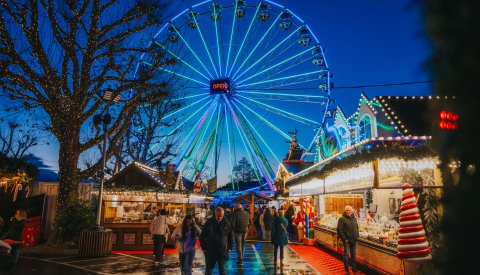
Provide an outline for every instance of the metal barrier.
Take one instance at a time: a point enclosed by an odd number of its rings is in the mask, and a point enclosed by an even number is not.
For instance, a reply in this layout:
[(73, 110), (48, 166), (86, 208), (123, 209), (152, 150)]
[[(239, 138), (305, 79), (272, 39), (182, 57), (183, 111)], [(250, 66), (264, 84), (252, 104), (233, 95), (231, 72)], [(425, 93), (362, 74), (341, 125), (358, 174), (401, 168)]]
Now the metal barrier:
[(108, 229), (103, 229), (101, 230), (93, 231), (89, 231), (85, 230), (80, 233), (79, 242), (78, 244), (79, 254), (80, 257), (101, 257), (106, 256), (111, 254), (112, 250), (112, 230)]

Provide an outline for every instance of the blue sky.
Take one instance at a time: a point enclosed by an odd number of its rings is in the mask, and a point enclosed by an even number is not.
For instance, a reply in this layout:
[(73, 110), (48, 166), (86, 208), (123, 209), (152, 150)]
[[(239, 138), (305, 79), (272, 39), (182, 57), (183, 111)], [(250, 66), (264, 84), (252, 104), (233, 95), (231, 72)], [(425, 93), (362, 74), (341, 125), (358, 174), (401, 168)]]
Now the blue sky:
[[(408, 82), (429, 80), (429, 75), (424, 65), (428, 57), (430, 49), (423, 32), (423, 23), (419, 6), (407, 1), (357, 1), (353, 0), (343, 1), (289, 1), (283, 0), (276, 3), (283, 4), (308, 24), (320, 42), (327, 50), (326, 55), (330, 69), (334, 76), (333, 81), (337, 87)], [(332, 90), (332, 96), (348, 115), (355, 111), (360, 93), (364, 92), (371, 98), (377, 95), (427, 95), (431, 93), (430, 85), (426, 84), (398, 86), (353, 89), (336, 89)], [(58, 148), (55, 142), (51, 142), (49, 146), (43, 145), (38, 147), (32, 152), (41, 158), (45, 164), (51, 166), (53, 170), (57, 170)], [(168, 14), (172, 16), (198, 2), (186, 0), (175, 2)], [(284, 143), (284, 139), (272, 139), (271, 142), (279, 144), (276, 151), (279, 158), (283, 158), (288, 146)]]

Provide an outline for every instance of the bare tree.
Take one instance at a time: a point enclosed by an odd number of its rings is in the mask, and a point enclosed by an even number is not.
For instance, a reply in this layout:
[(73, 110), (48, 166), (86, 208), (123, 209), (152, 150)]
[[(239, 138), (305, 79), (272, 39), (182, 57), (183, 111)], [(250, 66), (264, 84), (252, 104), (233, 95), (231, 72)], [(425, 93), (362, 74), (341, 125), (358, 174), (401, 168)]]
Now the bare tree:
[(141, 106), (133, 119), (133, 124), (126, 136), (122, 152), (129, 159), (137, 161), (158, 168), (163, 168), (170, 158), (174, 156), (172, 150), (174, 146), (169, 138), (177, 132), (168, 133), (164, 129), (168, 129), (177, 122), (176, 116), (165, 118), (166, 115), (178, 109), (181, 105), (173, 98), (169, 98), (155, 104)]
[(60, 143), (59, 162), (60, 180), (57, 218), (56, 223), (58, 230), (62, 227), (66, 214), (64, 208), (77, 199), (77, 189), (80, 178), (89, 175), (101, 167), (101, 160), (82, 172), (77, 169), (80, 154), (97, 146), (102, 140), (102, 132), (98, 131), (91, 137), (82, 136), (82, 129), (91, 122), (94, 115), (103, 112), (105, 104), (97, 96), (102, 90), (111, 89), (117, 95), (123, 95), (121, 102), (110, 108), (114, 118), (109, 129), (108, 158), (117, 150), (117, 145), (127, 130), (138, 106), (144, 104), (161, 100), (168, 92), (166, 83), (157, 81), (158, 68), (172, 63), (157, 55), (149, 55), (148, 66), (140, 66), (139, 74), (135, 74), (139, 55), (154, 50), (139, 43), (140, 34), (153, 31), (153, 27), (159, 24), (162, 13), (168, 4), (164, 1), (144, 0), (77, 0), (54, 1), (50, 0), (0, 0), (0, 83), (1, 91), (14, 101), (19, 101), (34, 107), (45, 113), (48, 129)]
[(31, 127), (35, 123), (22, 123), (15, 121), (11, 121), (5, 122), (4, 120), (0, 120), (0, 153), (16, 158), (20, 158), (27, 157), (31, 152), (31, 148), (40, 144), (47, 144), (49, 143), (47, 138), (43, 132)]

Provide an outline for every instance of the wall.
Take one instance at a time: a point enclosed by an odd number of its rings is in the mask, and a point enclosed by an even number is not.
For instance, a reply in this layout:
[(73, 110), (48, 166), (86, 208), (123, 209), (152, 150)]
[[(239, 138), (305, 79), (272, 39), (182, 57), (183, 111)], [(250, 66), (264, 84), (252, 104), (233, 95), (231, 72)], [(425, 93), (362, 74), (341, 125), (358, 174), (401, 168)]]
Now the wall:
[[(43, 233), (42, 238), (47, 239), (49, 234), (52, 229), (56, 211), (56, 205), (58, 197), (58, 182), (37, 182), (32, 185), (31, 196), (39, 195), (40, 194), (44, 194), (47, 196), (46, 209), (45, 218), (44, 216)], [(92, 197), (93, 185), (92, 183), (83, 183), (79, 185), (78, 190), (80, 199), (88, 201), (91, 201)]]

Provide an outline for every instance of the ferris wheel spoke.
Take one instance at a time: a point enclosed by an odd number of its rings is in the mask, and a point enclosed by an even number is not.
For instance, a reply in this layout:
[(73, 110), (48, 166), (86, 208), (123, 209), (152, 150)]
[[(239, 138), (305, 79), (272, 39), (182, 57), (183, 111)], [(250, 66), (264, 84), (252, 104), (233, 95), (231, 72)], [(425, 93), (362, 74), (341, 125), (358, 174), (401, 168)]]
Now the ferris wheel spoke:
[(235, 5), (233, 11), (233, 19), (232, 26), (230, 34), (230, 40), (228, 48), (228, 52), (227, 57), (225, 69), (225, 74), (227, 74), (228, 70), (229, 61), (230, 61), (231, 48), (233, 40), (234, 30), (235, 25), (236, 21), (236, 11), (238, 6), (238, 2), (236, 1), (235, 0)]
[[(255, 161), (253, 159), (252, 153), (250, 148), (248, 146), (245, 141), (246, 135), (243, 132), (240, 123), (236, 114), (232, 107), (230, 102), (226, 98), (224, 94), (223, 96), (225, 101), (231, 113), (232, 117), (235, 121), (235, 124), (247, 154), (251, 163), (257, 165), (255, 165), (257, 169), (254, 169), (256, 176), (258, 181), (261, 182), (258, 172), (259, 164)], [(244, 134), (245, 135), (245, 139), (244, 136)]]
[[(244, 95), (250, 95), (261, 96), (259, 97), (250, 97), (251, 99), (266, 100), (277, 101), (281, 101), (302, 102), (312, 104), (325, 104), (326, 96), (319, 96), (303, 94), (293, 94), (277, 93), (259, 92), (237, 91)], [(317, 101), (320, 99), (322, 101)]]
[[(217, 102), (213, 108), (213, 112), (208, 116), (208, 120), (205, 126), (201, 132), (201, 134), (199, 140), (198, 140), (193, 148), (193, 154), (188, 154), (189, 162), (196, 160), (196, 163), (194, 163), (194, 168), (190, 177), (193, 178), (194, 174), (197, 169), (201, 170), (204, 167), (200, 168), (199, 169), (200, 164), (201, 166), (203, 161), (204, 164), (204, 158), (205, 156), (211, 148), (209, 148), (208, 143), (206, 147), (205, 144), (205, 138), (207, 133), (210, 128), (210, 125), (217, 110), (218, 102)], [(197, 156), (201, 148), (204, 148), (204, 151), (202, 155), (198, 159)]]
[(167, 134), (162, 138), (154, 145), (150, 148), (149, 152), (152, 150), (162, 142), (169, 136), (176, 132), (176, 131), (186, 123), (193, 117), (198, 113), (206, 106), (209, 104), (210, 104), (216, 99), (213, 99), (203, 105), (196, 111), (191, 114), (188, 118), (183, 121)]
[(206, 66), (198, 56), (195, 52), (190, 45), (183, 36), (178, 30), (175, 26), (174, 29), (176, 33), (177, 33), (180, 38), (184, 43), (197, 60), (200, 64), (213, 79), (212, 73), (211, 75), (210, 71), (207, 68)]
[(207, 96), (207, 99), (210, 94), (208, 93), (202, 93), (204, 94), (193, 95), (189, 96), (179, 97), (173, 99), (170, 101), (179, 101), (191, 98), (203, 96)]
[(256, 17), (260, 7), (261, 3), (259, 3), (253, 16), (247, 31), (244, 37), (240, 47), (236, 54), (233, 62), (229, 72), (228, 72), (227, 76), (230, 76), (233, 69), (239, 56), (242, 51), (244, 44), (247, 38), (248, 37), (252, 26), (255, 21)]
[[(177, 166), (181, 162), (187, 152), (191, 148), (193, 143), (196, 143), (197, 138), (198, 134), (202, 132), (204, 130), (200, 130), (204, 127), (204, 122), (206, 118), (211, 111), (213, 107), (217, 105), (219, 97), (216, 97), (209, 102), (206, 104), (210, 103), (210, 105), (200, 118), (187, 136), (183, 140), (179, 147), (184, 146), (182, 145), (186, 143), (184, 142), (188, 142), (188, 146), (186, 146), (184, 150), (180, 155), (177, 162)], [(193, 132), (193, 137), (189, 138), (192, 132)], [(197, 114), (205, 105), (196, 112)], [(191, 117), (194, 115), (193, 113)]]
[[(316, 78), (312, 79), (308, 79), (300, 81), (286, 83), (280, 84), (274, 86), (270, 86), (263, 88), (258, 88), (252, 90), (282, 90), (282, 86), (283, 87), (300, 84), (316, 81), (318, 81), (318, 79), (314, 79)], [(286, 88), (283, 90), (296, 90), (293, 88)], [(320, 89), (319, 87), (315, 87), (316, 89)], [(313, 87), (312, 87), (308, 89), (315, 88)], [(249, 89), (243, 89), (246, 90), (251, 90)]]
[[(301, 60), (297, 62), (283, 68), (282, 70), (276, 71), (274, 73), (270, 74), (259, 80), (260, 81), (264, 81), (269, 79), (284, 72), (294, 68), (314, 58), (312, 55), (311, 57), (304, 59)], [(292, 71), (294, 71), (293, 69)], [(317, 80), (316, 78), (315, 80)]]
[(247, 117), (242, 111), (236, 104), (235, 101), (232, 101), (232, 103), (240, 113), (253, 131), (254, 131), (263, 143), (279, 164), (281, 164), (281, 162), (277, 157), (273, 151), (265, 140), (259, 132), (257, 131), (255, 126), (249, 121)]
[[(290, 76), (287, 76), (273, 79), (255, 82), (237, 86), (237, 88), (247, 87), (252, 86), (269, 83), (274, 82), (276, 82), (284, 80), (293, 79), (301, 77), (306, 77), (313, 74), (317, 74), (326, 71), (324, 70), (317, 70), (311, 72), (303, 73)], [(292, 84), (287, 84), (290, 85)]]
[(205, 125), (205, 126), (201, 132), (201, 135), (199, 141), (198, 146), (195, 146), (196, 150), (195, 148), (193, 155), (194, 156), (196, 157), (199, 149), (201, 148), (204, 143), (205, 137), (210, 127), (210, 125), (215, 114), (217, 109), (218, 103), (218, 101), (213, 108), (213, 112), (208, 115), (208, 119), (206, 124)]
[[(215, 30), (216, 35), (217, 51), (218, 62), (219, 70), (219, 75), (222, 76), (222, 69), (221, 62), (220, 49), (219, 34), (218, 29), (218, 25), (217, 21), (219, 20), (214, 20)], [(216, 6), (214, 3), (213, 7), (215, 14), (216, 12)]]
[[(166, 68), (158, 67), (157, 69), (180, 77), (191, 81), (208, 87), (210, 85), (208, 84), (190, 77), (184, 75), (167, 69)], [(143, 64), (153, 67), (153, 65), (147, 62), (143, 61)]]
[(239, 97), (241, 97), (255, 103), (256, 104), (261, 106), (261, 108), (270, 112), (284, 117), (307, 125), (313, 127), (321, 125), (317, 122), (297, 115), (278, 108), (272, 106), (252, 99), (239, 95)]
[[(154, 41), (155, 44), (165, 50), (171, 55), (173, 56), (178, 60), (194, 71), (203, 77), (208, 81), (209, 81), (209, 78), (207, 77), (199, 71), (192, 66), (192, 65), (185, 61), (177, 55), (168, 49), (163, 45), (159, 43), (156, 41)], [(207, 68), (205, 67), (204, 67), (205, 69)], [(208, 70), (207, 71), (208, 73)]]
[[(268, 126), (285, 138), (290, 141), (292, 140), (292, 137), (274, 125), (266, 119), (261, 115), (256, 112), (248, 106), (242, 102), (238, 100), (235, 100), (235, 102), (237, 102), (247, 109), (248, 110), (254, 115), (262, 121)], [(301, 149), (302, 148), (306, 148), (305, 147), (300, 144)]]
[[(212, 56), (208, 47), (202, 31), (200, 25), (197, 20), (196, 17), (197, 16), (192, 16), (194, 21), (197, 26), (196, 30), (197, 29), (202, 41), (213, 68), (218, 79), (219, 75), (219, 74), (214, 63)], [(192, 12), (193, 14), (193, 11)]]
[(224, 104), (224, 112), (226, 120), (225, 120), (227, 135), (227, 139), (228, 143), (227, 145), (229, 153), (229, 157), (231, 176), (232, 174), (231, 181), (232, 189), (233, 191), (235, 187), (233, 179), (233, 164), (232, 157), (234, 157), (231, 151), (231, 144), (229, 126), (228, 117), (227, 113), (226, 104)]
[(244, 73), (249, 71), (254, 67), (260, 62), (268, 56), (284, 43), (289, 40), (292, 36), (296, 34), (296, 33), (300, 28), (299, 26), (299, 28), (290, 34), (281, 41), (274, 47), (269, 51), (263, 55), (255, 62), (245, 70), (244, 69)]
[(278, 14), (278, 15), (274, 21), (270, 26), (268, 29), (260, 39), (253, 49), (248, 52), (250, 52), (248, 56), (245, 58), (243, 62), (236, 71), (232, 77), (233, 78), (235, 79), (237, 74), (250, 58), (252, 55), (267, 36), (280, 18), (280, 15), (282, 14)]
[[(302, 52), (299, 53), (287, 59), (265, 69), (245, 79), (241, 80), (237, 82), (237, 85), (243, 83), (243, 82), (262, 74), (267, 72), (273, 69), (290, 61), (301, 56), (306, 53), (314, 49), (316, 47), (311, 47)], [(244, 72), (237, 77), (238, 78), (239, 78), (246, 73)]]
[(192, 107), (209, 98), (207, 95), (206, 97), (199, 99), (199, 100), (192, 103), (188, 105), (168, 114), (163, 117), (164, 119), (172, 116), (184, 110)]

